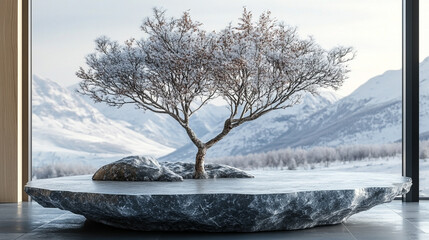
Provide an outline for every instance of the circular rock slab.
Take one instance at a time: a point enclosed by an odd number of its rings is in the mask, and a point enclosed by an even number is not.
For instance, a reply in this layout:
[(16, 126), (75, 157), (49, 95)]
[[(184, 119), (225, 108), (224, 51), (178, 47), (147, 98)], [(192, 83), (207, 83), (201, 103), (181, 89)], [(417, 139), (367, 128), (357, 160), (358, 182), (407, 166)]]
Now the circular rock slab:
[(148, 231), (197, 231), (220, 232), (247, 232), (302, 229), (322, 225), (337, 224), (344, 221), (353, 214), (392, 200), (397, 196), (408, 192), (412, 184), (411, 179), (395, 175), (366, 173), (317, 171), (251, 171), (255, 178), (243, 179), (211, 179), (197, 180), (189, 179), (182, 182), (128, 182), (92, 181), (90, 175), (30, 181), (25, 187), (25, 191), (37, 202), (43, 206), (64, 209), (84, 216), (90, 220), (121, 228)]

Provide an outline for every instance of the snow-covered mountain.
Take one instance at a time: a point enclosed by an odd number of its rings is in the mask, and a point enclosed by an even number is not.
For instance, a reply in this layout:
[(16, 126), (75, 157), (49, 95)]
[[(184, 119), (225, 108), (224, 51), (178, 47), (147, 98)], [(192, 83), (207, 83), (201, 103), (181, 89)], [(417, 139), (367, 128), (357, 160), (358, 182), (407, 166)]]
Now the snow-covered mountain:
[[(335, 146), (342, 145), (386, 143), (391, 142), (400, 141), (402, 137), (402, 74), (401, 70), (395, 70), (386, 72), (369, 80), (351, 94), (332, 105), (310, 116), (302, 124), (306, 128), (301, 130), (297, 129), (286, 132), (281, 138), (277, 139), (277, 144), (273, 144), (265, 149), (270, 150), (284, 147), (309, 146)], [(427, 138), (429, 127), (429, 56), (420, 65), (420, 131), (422, 139)]]
[[(38, 159), (97, 159), (106, 161), (131, 154), (150, 154), (164, 157), (160, 159), (174, 161), (192, 161), (196, 152), (183, 129), (169, 116), (136, 109), (131, 104), (118, 109), (99, 103), (94, 103), (89, 99), (61, 87), (54, 82), (34, 76), (33, 84), (33, 158)], [(299, 105), (283, 110), (274, 111), (254, 121), (246, 123), (233, 131), (208, 151), (208, 158), (263, 152), (290, 147), (330, 146), (395, 142), (401, 139), (402, 108), (401, 101), (401, 70), (391, 70), (369, 80), (350, 95), (339, 100), (335, 93), (325, 92), (315, 96), (306, 94)], [(222, 127), (227, 111), (224, 106), (206, 105), (191, 118), (191, 125), (202, 138), (206, 140), (216, 135)], [(420, 64), (420, 114), (421, 118), (420, 129), (422, 139), (429, 139), (429, 74), (429, 57)]]
[[(331, 92), (323, 92), (319, 95), (315, 96), (307, 93), (303, 98), (300, 104), (291, 108), (270, 113), (253, 122), (247, 123), (234, 130), (226, 137), (228, 141), (222, 141), (209, 152), (222, 152), (226, 154), (239, 151), (242, 154), (250, 152), (254, 149), (267, 143), (279, 137), (282, 131), (277, 131), (282, 128), (284, 132), (316, 111), (331, 104), (339, 99), (337, 95)], [(94, 103), (90, 98), (74, 93), (76, 97), (82, 99), (107, 117), (120, 123), (129, 128), (134, 130), (155, 141), (168, 146), (181, 149), (174, 153), (174, 157), (168, 156), (162, 159), (171, 160), (186, 160), (188, 156), (195, 154), (195, 148), (182, 128), (169, 116), (136, 109), (134, 105), (125, 105), (120, 108), (110, 107), (103, 103)], [(190, 124), (198, 136), (205, 140), (211, 138), (221, 131), (224, 122), (229, 112), (225, 106), (219, 106), (207, 104), (192, 116), (190, 120)], [(75, 85), (68, 88), (73, 92), (79, 87)], [(249, 123), (250, 127), (245, 127)]]
[[(208, 158), (263, 152), (290, 147), (331, 146), (359, 144), (385, 143), (399, 141), (401, 137), (402, 112), (401, 93), (402, 85), (401, 70), (391, 70), (369, 80), (350, 95), (337, 101), (329, 101), (325, 96), (313, 97), (307, 96), (302, 104), (284, 111), (274, 112), (255, 121), (241, 127), (232, 132), (206, 153)], [(429, 138), (429, 92), (429, 56), (420, 65), (420, 130), (422, 139)], [(195, 157), (196, 148), (189, 144), (162, 158), (166, 160), (176, 161), (181, 160), (190, 161)]]
[(32, 136), (33, 162), (36, 164), (48, 161), (59, 161), (78, 160), (98, 165), (109, 159), (116, 159), (125, 155), (138, 154), (145, 154), (157, 156), (162, 156), (174, 150), (175, 149), (162, 144), (158, 143), (131, 129), (122, 123), (108, 118), (83, 100), (73, 94), (68, 90), (60, 86), (54, 82), (37, 76), (33, 76), (32, 95)]
[[(305, 94), (302, 98), (301, 102), (297, 105), (287, 109), (270, 112), (256, 120), (246, 123), (234, 129), (223, 139), (207, 151), (207, 158), (234, 155), (241, 155), (251, 153), (265, 145), (270, 144), (278, 138), (285, 132), (291, 129), (295, 129), (299, 123), (303, 121), (309, 116), (315, 112), (333, 103), (338, 100), (338, 96), (331, 92), (322, 92), (318, 95)], [(196, 152), (196, 148), (191, 142), (170, 154), (161, 158), (162, 160), (175, 161), (188, 161), (192, 160)], [(219, 133), (223, 126), (222, 121), (213, 131), (203, 136), (202, 139), (207, 140), (213, 137)]]
[[(111, 107), (104, 103), (94, 103), (94, 101), (88, 97), (75, 93), (79, 85), (74, 85), (67, 88), (73, 92), (75, 96), (82, 99), (110, 119), (117, 121), (121, 123), (128, 128), (140, 133), (152, 140), (172, 148), (178, 148), (190, 142), (189, 138), (183, 128), (173, 119), (169, 116), (164, 114), (156, 114), (150, 111), (145, 111), (141, 109), (137, 109), (133, 104), (124, 105), (120, 108)], [(202, 136), (212, 131), (214, 126), (217, 126), (219, 122), (223, 121), (228, 111), (224, 106), (218, 106), (211, 104), (207, 104), (192, 116), (190, 117), (190, 125), (198, 136)]]

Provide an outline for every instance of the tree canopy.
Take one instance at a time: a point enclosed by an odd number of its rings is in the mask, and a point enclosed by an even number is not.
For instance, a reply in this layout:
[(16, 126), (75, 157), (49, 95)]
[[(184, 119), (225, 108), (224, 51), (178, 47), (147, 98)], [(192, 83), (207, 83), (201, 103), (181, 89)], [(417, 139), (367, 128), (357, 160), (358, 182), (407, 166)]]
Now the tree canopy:
[[(201, 165), (204, 173), (203, 161), (206, 150), (220, 140), (234, 128), (246, 122), (256, 119), (270, 111), (290, 107), (298, 103), (304, 92), (317, 93), (317, 89), (329, 87), (335, 89), (342, 85), (349, 71), (347, 63), (355, 56), (351, 47), (336, 47), (330, 50), (323, 49), (311, 38), (303, 39), (298, 36), (296, 28), (288, 26), (272, 18), (269, 11), (261, 14), (255, 22), (252, 13), (244, 9), (237, 25), (230, 24), (219, 32), (208, 32), (203, 29), (201, 23), (192, 20), (189, 12), (184, 12), (180, 18), (167, 18), (164, 10), (154, 9), (153, 16), (145, 19), (141, 27), (144, 37), (139, 40), (131, 39), (122, 44), (105, 37), (97, 38), (95, 52), (86, 57), (87, 68), (80, 68), (76, 75), (81, 79), (80, 92), (91, 97), (95, 102), (104, 102), (109, 105), (119, 107), (125, 104), (134, 104), (139, 108), (157, 113), (170, 115), (185, 129), (191, 140), (199, 150), (196, 163)], [(225, 121), (223, 130), (207, 142), (201, 141), (189, 125), (189, 118), (204, 105), (217, 97), (224, 99), (230, 112), (229, 116)]]

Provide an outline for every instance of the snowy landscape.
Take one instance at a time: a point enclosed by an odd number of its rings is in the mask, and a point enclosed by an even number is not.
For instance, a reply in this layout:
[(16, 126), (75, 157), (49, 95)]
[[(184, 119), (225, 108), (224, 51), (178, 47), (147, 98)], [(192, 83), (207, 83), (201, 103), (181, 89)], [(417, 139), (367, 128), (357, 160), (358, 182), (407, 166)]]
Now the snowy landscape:
[[(284, 110), (272, 112), (252, 122), (247, 123), (234, 130), (207, 153), (207, 162), (225, 163), (246, 169), (293, 170), (321, 171), (328, 170), (381, 172), (401, 174), (401, 70), (389, 70), (383, 74), (372, 78), (348, 96), (341, 98), (332, 92), (322, 92), (318, 95), (307, 94), (298, 105)], [(194, 161), (196, 149), (190, 142), (184, 130), (172, 119), (167, 116), (137, 109), (130, 105), (118, 108), (95, 102), (75, 92), (76, 85), (64, 88), (54, 81), (33, 75), (32, 137), (33, 177), (40, 178), (67, 175), (92, 173), (97, 167), (129, 155), (153, 155), (163, 161)], [(420, 64), (420, 110), (421, 162), (422, 194), (429, 195), (429, 166), (427, 162), (429, 145), (425, 140), (429, 140), (429, 57)], [(192, 117), (191, 124), (202, 139), (208, 139), (222, 127), (227, 110), (224, 106), (208, 104)], [(259, 154), (277, 152), (295, 152), (294, 158), (287, 154), (283, 157), (288, 164), (270, 164), (260, 155), (260, 164), (238, 165), (234, 162), (248, 163)], [(346, 155), (339, 156), (332, 153), (342, 147), (354, 150), (360, 156), (348, 160)], [(300, 151), (307, 154), (306, 165), (299, 162), (295, 155)], [(319, 156), (319, 160), (310, 160), (309, 153)], [(328, 155), (332, 158), (321, 159)], [(368, 150), (368, 146), (372, 146), (373, 150)], [(292, 158), (296, 163), (289, 163)]]

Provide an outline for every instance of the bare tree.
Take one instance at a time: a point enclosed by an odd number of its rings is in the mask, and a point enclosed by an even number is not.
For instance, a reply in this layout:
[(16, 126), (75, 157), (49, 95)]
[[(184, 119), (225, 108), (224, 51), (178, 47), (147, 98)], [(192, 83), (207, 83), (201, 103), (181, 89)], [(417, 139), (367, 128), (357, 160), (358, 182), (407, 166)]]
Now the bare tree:
[[(141, 27), (146, 36), (138, 41), (131, 39), (121, 45), (102, 36), (96, 40), (96, 52), (87, 56), (86, 61), (89, 69), (80, 68), (76, 75), (81, 79), (80, 92), (91, 97), (95, 102), (104, 102), (110, 105), (119, 107), (125, 104), (133, 104), (142, 109), (171, 116), (185, 129), (189, 137), (198, 149), (196, 160), (194, 178), (207, 178), (204, 168), (204, 159), (207, 150), (223, 138), (234, 128), (246, 122), (254, 120), (271, 111), (290, 107), (299, 102), (302, 93), (306, 92), (317, 93), (318, 88), (330, 87), (336, 89), (343, 83), (349, 70), (346, 63), (353, 58), (352, 48), (337, 47), (328, 51), (323, 49), (311, 39), (301, 39), (297, 36), (296, 29), (277, 22), (267, 12), (261, 15), (258, 21), (253, 21), (251, 12), (244, 10), (237, 26), (230, 25), (220, 32), (207, 32), (201, 29), (201, 24), (191, 20), (189, 12), (185, 12), (180, 18), (167, 19), (164, 12), (154, 8), (154, 17), (145, 19)], [(189, 124), (190, 116), (214, 98), (223, 98), (227, 103), (230, 113), (221, 132), (205, 143), (195, 134)]]

